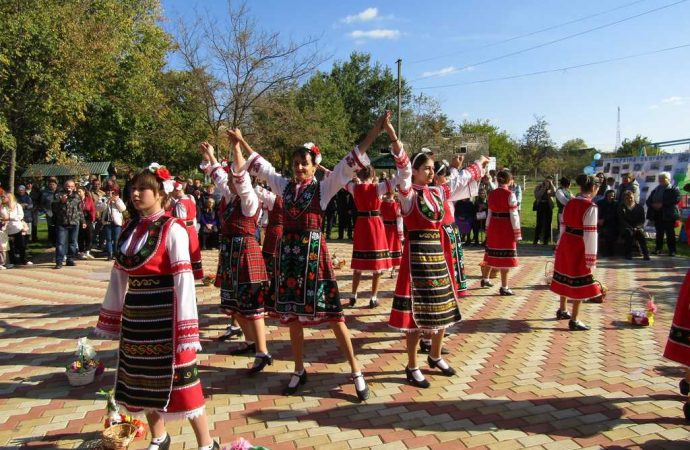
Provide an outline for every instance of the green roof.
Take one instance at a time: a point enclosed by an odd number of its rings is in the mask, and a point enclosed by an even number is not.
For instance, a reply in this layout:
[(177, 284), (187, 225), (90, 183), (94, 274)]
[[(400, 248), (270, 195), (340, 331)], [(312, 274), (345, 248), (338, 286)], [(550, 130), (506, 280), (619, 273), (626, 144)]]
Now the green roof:
[(393, 157), (390, 153), (386, 153), (372, 158), (370, 162), (371, 166), (377, 169), (396, 169), (395, 161), (394, 161)]
[(95, 175), (108, 176), (113, 163), (107, 160), (102, 162), (78, 162), (69, 165), (47, 164), (33, 164), (28, 167), (21, 176), (21, 178), (48, 177), (63, 177), (72, 176)]

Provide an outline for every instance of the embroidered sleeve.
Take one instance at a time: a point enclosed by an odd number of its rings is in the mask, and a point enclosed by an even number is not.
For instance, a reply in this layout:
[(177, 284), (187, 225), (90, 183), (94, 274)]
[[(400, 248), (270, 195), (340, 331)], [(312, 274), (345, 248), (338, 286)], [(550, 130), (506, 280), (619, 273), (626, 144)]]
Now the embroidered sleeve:
[(395, 162), (397, 171), (396, 174), (396, 180), (398, 188), (398, 193), (397, 197), (401, 207), (401, 211), (403, 215), (407, 215), (411, 209), (416, 195), (412, 189), (412, 168), (411, 163), (403, 146), (398, 153), (391, 152)]
[(114, 265), (111, 271), (110, 280), (105, 296), (104, 300), (100, 309), (99, 316), (95, 331), (95, 334), (107, 338), (114, 339), (120, 337), (122, 310), (128, 282), (128, 274), (116, 265)]
[[(472, 193), (478, 190), (479, 179), (481, 179), (482, 169), (478, 163), (473, 163), (466, 168), (461, 170), (456, 170), (452, 172), (449, 178), (450, 195), (448, 199), (450, 201), (455, 201), (473, 197)], [(480, 177), (476, 177), (478, 173)]]
[(356, 145), (334, 168), (330, 175), (322, 180), (320, 184), (320, 204), (322, 209), (326, 210), (328, 204), (333, 196), (350, 181), (357, 171), (369, 165), (369, 159), (366, 153), (362, 155)]
[(186, 207), (183, 202), (178, 200), (175, 204), (174, 209), (174, 216), (183, 220), (187, 220), (187, 211)]
[(275, 203), (276, 195), (272, 192), (258, 185), (254, 188), (259, 200), (262, 204), (264, 209), (269, 210), (267, 211), (272, 211)]
[(522, 239), (521, 231), (520, 220), (518, 212), (518, 203), (515, 195), (511, 191), (508, 201), (510, 218), (515, 240), (518, 241)]
[(175, 297), (175, 314), (176, 320), (175, 327), (177, 352), (189, 349), (202, 350), (199, 339), (198, 318), (196, 296), (189, 251), (189, 239), (186, 230), (180, 223), (177, 222), (171, 225), (165, 244), (168, 252), (173, 273)]
[(234, 200), (235, 194), (233, 194), (227, 185), (228, 175), (220, 164), (218, 163), (214, 165), (208, 164), (200, 166), (208, 176), (212, 179), (215, 186), (227, 203), (229, 203)]
[(251, 184), (251, 180), (246, 170), (241, 170), (238, 174), (231, 170), (231, 179), (236, 191), (240, 198), (242, 211), (243, 215), (247, 217), (253, 217), (256, 213), (260, 205), (258, 197)]
[(585, 263), (588, 268), (593, 268), (596, 266), (597, 244), (598, 235), (597, 232), (597, 209), (596, 205), (592, 205), (586, 211), (583, 218), (583, 228), (584, 232), (583, 235), (585, 250)]
[(281, 196), (288, 183), (288, 179), (277, 173), (274, 167), (258, 153), (254, 152), (247, 159), (245, 165), (245, 170), (251, 175), (262, 181), (266, 181), (273, 192)]

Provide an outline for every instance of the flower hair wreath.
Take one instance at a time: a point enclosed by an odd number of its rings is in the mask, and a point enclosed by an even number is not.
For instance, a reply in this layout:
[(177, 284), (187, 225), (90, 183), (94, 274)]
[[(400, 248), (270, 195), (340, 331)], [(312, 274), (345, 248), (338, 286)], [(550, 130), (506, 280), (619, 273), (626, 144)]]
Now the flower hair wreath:
[(155, 175), (158, 181), (162, 183), (164, 192), (169, 195), (174, 189), (174, 183), (172, 179), (172, 176), (166, 167), (154, 162), (149, 165), (147, 169), (151, 173)]
[(303, 143), (303, 147), (308, 149), (308, 150), (314, 154), (314, 163), (318, 165), (319, 164), (320, 164), (322, 160), (322, 156), (319, 147), (317, 146), (312, 142), (309, 142), (304, 144)]

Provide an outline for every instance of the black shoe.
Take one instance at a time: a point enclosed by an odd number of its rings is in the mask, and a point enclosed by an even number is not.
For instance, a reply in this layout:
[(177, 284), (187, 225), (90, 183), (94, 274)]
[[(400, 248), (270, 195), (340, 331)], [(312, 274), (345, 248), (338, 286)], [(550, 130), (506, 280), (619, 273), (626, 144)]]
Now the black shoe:
[[(360, 401), (364, 401), (368, 399), (370, 394), (369, 388), (365, 380), (365, 386), (363, 390), (357, 390), (357, 386), (355, 383), (355, 388), (357, 396)], [(353, 383), (356, 378), (360, 378), (360, 377), (364, 380), (363, 374), (360, 373), (359, 375), (353, 376)]]
[(152, 442), (149, 447), (150, 448), (156, 448), (157, 445), (157, 450), (169, 450), (171, 443), (171, 438), (169, 432), (164, 440), (164, 441), (159, 444), (155, 444)]
[(256, 347), (255, 343), (249, 344), (245, 342), (238, 348), (233, 350), (228, 354), (233, 355), (240, 355), (248, 353), (256, 353)]
[(220, 450), (220, 446), (218, 442), (214, 441), (213, 444), (213, 450)]
[(372, 309), (376, 308), (379, 305), (378, 300), (377, 298), (373, 297), (370, 300), (369, 304), (369, 308)]
[(407, 367), (406, 366), (405, 370), (407, 381), (412, 385), (416, 387), (422, 388), (426, 388), (430, 387), (430, 384), (428, 380), (424, 379), (421, 381), (417, 381), (412, 374), (413, 372)]
[[(431, 344), (427, 344), (420, 340), (420, 346), (419, 353), (424, 354), (429, 354), (431, 350)], [(442, 355), (449, 354), (449, 351), (445, 348), (442, 347), (441, 352)]]
[(676, 252), (672, 251), (673, 252), (669, 252), (669, 256), (671, 257), (675, 257), (676, 256)]
[(690, 403), (686, 402), (683, 407), (683, 410), (686, 421), (690, 421)]
[(217, 338), (217, 340), (222, 342), (235, 336), (240, 337), (244, 334), (243, 333), (240, 327), (238, 327), (228, 326), (223, 334)]
[(54, 269), (59, 270), (57, 269), (62, 269), (63, 265), (61, 263), (57, 263), (54, 267)]
[(453, 368), (449, 366), (449, 367), (445, 369), (439, 366), (438, 364), (442, 359), (436, 361), (429, 356), (428, 355), (427, 361), (431, 369), (432, 368), (437, 368), (442, 371), (442, 373), (446, 376), (452, 376), (456, 374), (456, 372)]
[(652, 254), (656, 255), (660, 255), (661, 254), (661, 250), (657, 249), (653, 251)]
[(355, 306), (357, 300), (356, 297), (351, 296), (349, 300), (349, 307), (352, 308)]
[(566, 310), (562, 310), (558, 309), (556, 312), (556, 316), (557, 320), (562, 320), (571, 319), (571, 317), (570, 313)]
[(499, 292), (500, 295), (503, 296), (510, 296), (514, 295), (513, 291), (509, 288), (500, 287)]
[(295, 393), (298, 389), (300, 385), (304, 385), (307, 381), (307, 373), (305, 368), (302, 373), (303, 374), (293, 373), (293, 375), (299, 377), (299, 382), (293, 387), (292, 388), (288, 382), (288, 385), (284, 388), (283, 392), (283, 395), (288, 396), (289, 396)]
[(68, 266), (76, 266), (75, 262), (73, 261), (67, 261), (66, 264)]
[(572, 331), (585, 331), (590, 329), (590, 327), (581, 322), (577, 320), (570, 320), (569, 323), (569, 329)]
[(481, 288), (488, 287), (493, 287), (493, 284), (489, 281), (485, 281), (483, 278), (481, 281)]
[(651, 259), (649, 255), (645, 255), (644, 257), (643, 255), (643, 260), (646, 261), (650, 261)]
[(683, 395), (687, 396), (690, 392), (690, 384), (687, 380), (683, 379), (681, 379), (679, 383), (679, 388), (681, 395)]
[(268, 365), (272, 365), (273, 360), (270, 354), (259, 356), (255, 356), (254, 365), (248, 370), (248, 375), (253, 375), (260, 372)]

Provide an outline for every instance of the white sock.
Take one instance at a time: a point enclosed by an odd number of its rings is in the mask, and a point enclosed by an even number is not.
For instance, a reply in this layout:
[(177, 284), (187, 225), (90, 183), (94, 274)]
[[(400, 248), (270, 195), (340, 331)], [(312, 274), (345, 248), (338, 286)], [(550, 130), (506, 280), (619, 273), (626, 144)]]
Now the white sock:
[(365, 389), (366, 387), (366, 383), (363, 376), (361, 376), (361, 370), (357, 372), (352, 374), (354, 383), (357, 391), (361, 391)]
[(420, 382), (425, 380), (425, 378), (419, 368), (415, 367), (416, 368), (408, 368), (411, 373), (413, 377), (416, 381)]
[(358, 295), (356, 292), (354, 293), (352, 293), (350, 297), (356, 300)]
[(377, 296), (375, 295), (371, 297), (371, 300), (376, 301), (378, 300)]
[(148, 448), (148, 450), (158, 450), (161, 443), (163, 443), (167, 437), (167, 432), (162, 436), (153, 438)]
[(297, 387), (299, 384), (301, 376), (304, 372), (303, 368), (302, 371), (293, 373), (289, 383), (288, 386), (291, 388)]
[(482, 279), (482, 281), (487, 282), (491, 281), (487, 278), (483, 278), (485, 279)]
[(438, 359), (431, 357), (429, 358), (434, 361), (440, 369), (446, 370), (450, 367), (445, 361), (443, 358), (438, 358)]
[(211, 443), (211, 444), (204, 446), (200, 446), (199, 445), (198, 450), (212, 450), (214, 447), (214, 442)]
[(424, 345), (431, 346), (432, 344), (432, 339), (422, 338), (421, 341)]

